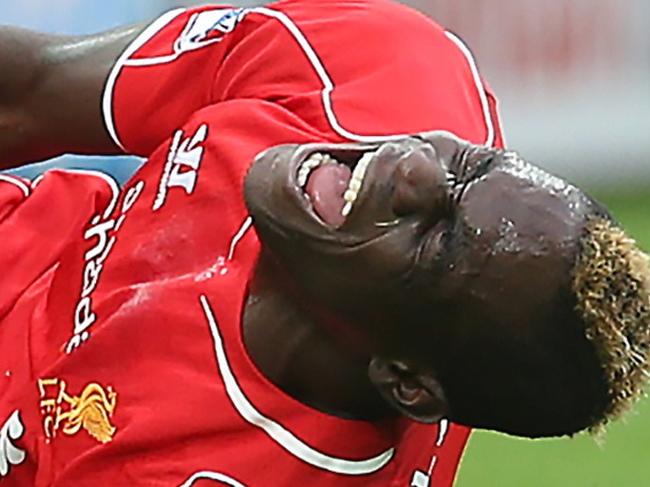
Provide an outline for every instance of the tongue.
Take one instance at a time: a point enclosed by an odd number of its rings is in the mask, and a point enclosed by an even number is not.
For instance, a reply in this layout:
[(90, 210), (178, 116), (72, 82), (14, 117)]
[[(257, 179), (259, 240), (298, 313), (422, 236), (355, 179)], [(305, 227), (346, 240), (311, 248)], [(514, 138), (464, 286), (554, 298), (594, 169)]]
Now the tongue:
[(334, 227), (339, 227), (346, 220), (342, 213), (345, 202), (343, 197), (351, 178), (351, 170), (346, 166), (342, 164), (323, 164), (312, 172), (307, 183), (306, 192), (310, 197), (314, 210), (324, 222)]

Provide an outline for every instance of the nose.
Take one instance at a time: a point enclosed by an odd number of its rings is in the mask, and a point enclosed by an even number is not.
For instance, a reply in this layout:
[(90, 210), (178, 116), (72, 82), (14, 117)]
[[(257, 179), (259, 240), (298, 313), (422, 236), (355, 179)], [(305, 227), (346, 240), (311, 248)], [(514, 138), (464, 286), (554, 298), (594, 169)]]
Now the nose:
[(394, 213), (399, 216), (404, 216), (414, 214), (419, 214), (436, 219), (442, 217), (449, 210), (450, 189), (447, 180), (447, 172), (438, 158), (434, 148), (426, 143), (416, 146), (409, 147), (396, 167), (394, 175), (394, 189), (391, 202)]

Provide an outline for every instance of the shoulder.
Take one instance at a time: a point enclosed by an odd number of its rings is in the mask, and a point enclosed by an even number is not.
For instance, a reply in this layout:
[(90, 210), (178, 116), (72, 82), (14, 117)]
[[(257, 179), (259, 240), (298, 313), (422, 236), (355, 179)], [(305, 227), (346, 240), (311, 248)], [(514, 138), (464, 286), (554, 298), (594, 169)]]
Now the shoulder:
[(52, 220), (63, 222), (68, 221), (76, 215), (89, 214), (100, 209), (110, 210), (119, 197), (119, 185), (111, 176), (99, 171), (54, 169), (45, 172), (32, 180), (12, 174), (0, 174), (0, 225), (8, 224), (7, 219), (11, 219), (11, 225), (34, 225), (38, 227)]

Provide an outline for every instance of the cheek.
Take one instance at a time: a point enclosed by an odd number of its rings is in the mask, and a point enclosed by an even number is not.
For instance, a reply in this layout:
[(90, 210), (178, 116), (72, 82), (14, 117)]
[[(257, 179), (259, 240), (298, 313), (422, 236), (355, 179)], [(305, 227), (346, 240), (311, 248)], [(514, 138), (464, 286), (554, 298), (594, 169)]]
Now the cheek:
[(342, 251), (338, 248), (323, 246), (309, 249), (302, 260), (294, 260), (288, 264), (289, 270), (299, 283), (300, 287), (316, 298), (326, 302), (336, 308), (383, 308), (388, 301), (395, 302), (404, 286), (404, 282), (412, 267), (415, 257), (413, 238), (400, 235), (385, 236), (353, 249)]
[(540, 317), (555, 307), (559, 291), (566, 286), (566, 277), (568, 273), (562, 261), (551, 253), (540, 255), (518, 252), (513, 254), (505, 253), (494, 254), (481, 270), (479, 275), (468, 284), (466, 291), (479, 308), (483, 309), (485, 317), (493, 321), (512, 323), (518, 326), (525, 326), (532, 317)]
[(320, 275), (325, 276), (341, 285), (352, 285), (362, 288), (374, 289), (387, 287), (395, 283), (399, 283), (410, 270), (415, 259), (415, 251), (412, 246), (404, 246), (389, 239), (347, 253), (336, 255), (330, 255), (317, 253), (312, 255), (310, 267)]

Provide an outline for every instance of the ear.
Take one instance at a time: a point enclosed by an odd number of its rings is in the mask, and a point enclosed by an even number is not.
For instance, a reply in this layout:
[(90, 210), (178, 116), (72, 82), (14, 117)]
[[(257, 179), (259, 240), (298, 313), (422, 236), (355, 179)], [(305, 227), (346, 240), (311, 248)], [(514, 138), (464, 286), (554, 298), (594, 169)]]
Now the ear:
[(423, 371), (404, 361), (373, 357), (369, 364), (368, 372), (370, 380), (379, 391), (383, 398), (404, 415), (416, 421), (424, 423), (436, 423), (446, 416), (449, 409), (447, 400), (441, 385), (432, 372)]

